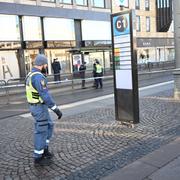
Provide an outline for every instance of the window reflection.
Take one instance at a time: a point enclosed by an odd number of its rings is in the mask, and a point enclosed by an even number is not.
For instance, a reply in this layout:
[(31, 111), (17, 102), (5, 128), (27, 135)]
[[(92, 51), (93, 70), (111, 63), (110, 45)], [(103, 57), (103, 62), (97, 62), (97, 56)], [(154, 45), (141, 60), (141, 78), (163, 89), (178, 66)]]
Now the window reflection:
[(67, 4), (72, 4), (72, 0), (62, 0), (59, 2)]
[(17, 51), (0, 51), (0, 79), (5, 79), (7, 80), (13, 78), (18, 78), (20, 77), (18, 61)]
[(52, 69), (51, 65), (53, 61), (53, 59), (57, 58), (60, 63), (61, 67), (61, 69), (60, 73), (64, 74), (65, 73), (70, 73), (71, 71), (71, 54), (69, 53), (69, 49), (47, 49), (49, 50), (45, 50), (45, 53), (48, 59), (48, 70), (49, 74), (52, 74)]
[(1, 25), (0, 32), (0, 41), (16, 41), (20, 40), (20, 36), (19, 23), (19, 17), (14, 15), (0, 15), (0, 21)]
[[(40, 17), (25, 16), (24, 15), (22, 19), (23, 27), (23, 33), (24, 39), (25, 41), (38, 40), (42, 40), (41, 24)], [(32, 29), (32, 25), (33, 23), (33, 27)]]
[(104, 8), (105, 7), (105, 3), (104, 0), (91, 0), (92, 6), (97, 7)]
[(87, 0), (76, 0), (76, 4), (79, 5), (87, 6)]

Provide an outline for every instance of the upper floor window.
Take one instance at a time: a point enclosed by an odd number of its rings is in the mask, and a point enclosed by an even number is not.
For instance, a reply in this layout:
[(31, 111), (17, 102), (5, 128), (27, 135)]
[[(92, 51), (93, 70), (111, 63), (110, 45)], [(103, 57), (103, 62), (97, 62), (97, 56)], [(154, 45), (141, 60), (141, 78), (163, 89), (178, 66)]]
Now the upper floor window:
[(135, 3), (136, 9), (140, 9), (140, 0), (135, 0)]
[(55, 2), (55, 0), (42, 0), (45, 2)]
[(76, 4), (78, 5), (87, 6), (87, 0), (76, 0)]
[(0, 41), (19, 41), (20, 39), (20, 32), (19, 21), (19, 17), (14, 15), (4, 15), (0, 14), (1, 30), (0, 37)]
[(104, 0), (91, 0), (91, 2), (92, 6), (97, 7), (104, 8), (105, 7), (105, 3)]
[(62, 0), (59, 2), (66, 4), (72, 4), (72, 0)]
[(149, 0), (145, 0), (145, 10), (149, 11), (150, 9), (150, 5)]
[(140, 16), (136, 16), (136, 29), (139, 33), (141, 30), (141, 25), (140, 20)]
[(150, 32), (150, 17), (146, 17), (146, 32)]

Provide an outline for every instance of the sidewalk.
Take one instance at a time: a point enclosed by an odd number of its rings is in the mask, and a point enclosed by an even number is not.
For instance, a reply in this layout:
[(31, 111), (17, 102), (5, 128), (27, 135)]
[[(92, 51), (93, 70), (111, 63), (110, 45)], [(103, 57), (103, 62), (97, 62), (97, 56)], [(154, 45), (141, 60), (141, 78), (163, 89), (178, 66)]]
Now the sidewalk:
[[(164, 172), (159, 168), (171, 161), (176, 165), (174, 159), (180, 155), (176, 150), (179, 150), (180, 124), (180, 102), (176, 101), (171, 98), (172, 92), (168, 91), (154, 96), (148, 96), (140, 98), (140, 123), (131, 128), (122, 125), (115, 120), (113, 97), (108, 95), (101, 98), (86, 100), (75, 103), (65, 105), (61, 107), (64, 115), (61, 121), (57, 120), (55, 114), (51, 113), (53, 119), (55, 119), (55, 133), (50, 145), (50, 149), (55, 155), (51, 165), (47, 167), (34, 167), (32, 155), (33, 147), (33, 118), (28, 114), (20, 115), (0, 120), (0, 179), (5, 180), (55, 180), (97, 180), (109, 177), (118, 171), (129, 168), (135, 169), (135, 165), (139, 163), (139, 167), (132, 180), (136, 177), (140, 180), (141, 177), (149, 180), (153, 175), (157, 177), (156, 173)], [(154, 161), (157, 159), (153, 152), (156, 151), (160, 153), (156, 155), (162, 160)], [(165, 146), (173, 141), (173, 148)], [(162, 150), (158, 148), (163, 148), (166, 154), (161, 154)], [(143, 176), (139, 176), (139, 172), (143, 172)], [(162, 157), (166, 156), (164, 162)], [(141, 171), (142, 167), (145, 170)]]
[(179, 180), (180, 178), (180, 137), (174, 141), (149, 154), (138, 160), (129, 165), (128, 165), (121, 169), (102, 179), (103, 180)]

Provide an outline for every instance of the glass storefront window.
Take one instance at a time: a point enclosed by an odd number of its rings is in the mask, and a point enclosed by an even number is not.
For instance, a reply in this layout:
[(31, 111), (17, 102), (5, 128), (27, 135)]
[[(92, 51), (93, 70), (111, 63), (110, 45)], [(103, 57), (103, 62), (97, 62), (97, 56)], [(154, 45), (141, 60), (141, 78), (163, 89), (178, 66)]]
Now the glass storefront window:
[(25, 50), (24, 53), (25, 67), (25, 71), (27, 75), (31, 70), (32, 69), (35, 58), (39, 52), (38, 50)]
[(52, 65), (53, 59), (57, 58), (60, 63), (61, 67), (61, 71), (60, 72), (61, 74), (70, 73), (72, 72), (71, 55), (69, 52), (69, 49), (48, 49), (44, 51), (46, 52), (45, 53), (48, 59), (48, 74), (52, 74), (53, 73), (51, 63)]
[[(23, 29), (24, 41), (42, 40), (41, 24), (40, 17), (24, 16), (23, 15), (22, 21), (23, 25)], [(33, 27), (32, 29), (32, 25), (33, 23)]]
[[(104, 69), (104, 67), (103, 52), (90, 52), (88, 56), (90, 56), (88, 58), (88, 62), (86, 59), (86, 66), (87, 70), (93, 70), (93, 65), (95, 61), (95, 58), (96, 60), (97, 58)], [(84, 58), (87, 59), (87, 58), (88, 57)]]
[(58, 18), (44, 18), (44, 28), (45, 40), (47, 41), (51, 41), (56, 40), (54, 41), (62, 40), (66, 40), (68, 41), (75, 40), (75, 35), (74, 20), (70, 19)]
[(76, 4), (78, 5), (87, 6), (87, 0), (76, 0)]
[(0, 33), (0, 41), (19, 41), (20, 39), (19, 21), (19, 17), (14, 15), (0, 15), (0, 26), (1, 24)]
[(91, 0), (91, 2), (92, 6), (96, 7), (105, 8), (105, 4), (104, 0)]
[(107, 70), (111, 68), (111, 56), (110, 51), (106, 51), (105, 53), (104, 51), (105, 59), (105, 63), (104, 61), (105, 65), (105, 69), (107, 69)]
[(13, 50), (15, 51), (0, 51), (0, 79), (6, 80), (15, 78), (19, 78), (20, 76), (19, 68), (18, 63), (19, 65), (18, 60), (17, 51)]

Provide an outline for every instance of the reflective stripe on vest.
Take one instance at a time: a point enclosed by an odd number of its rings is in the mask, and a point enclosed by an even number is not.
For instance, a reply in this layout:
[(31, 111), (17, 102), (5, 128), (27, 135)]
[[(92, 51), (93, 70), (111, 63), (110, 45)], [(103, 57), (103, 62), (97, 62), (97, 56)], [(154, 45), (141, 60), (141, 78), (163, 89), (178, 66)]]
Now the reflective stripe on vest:
[(102, 66), (98, 64), (96, 64), (96, 73), (102, 73)]
[(32, 85), (32, 76), (36, 74), (41, 74), (42, 76), (42, 73), (38, 72), (31, 72), (27, 75), (26, 84), (26, 95), (28, 103), (34, 103), (32, 104), (39, 103), (43, 103), (43, 101), (41, 97), (40, 97), (38, 92)]

